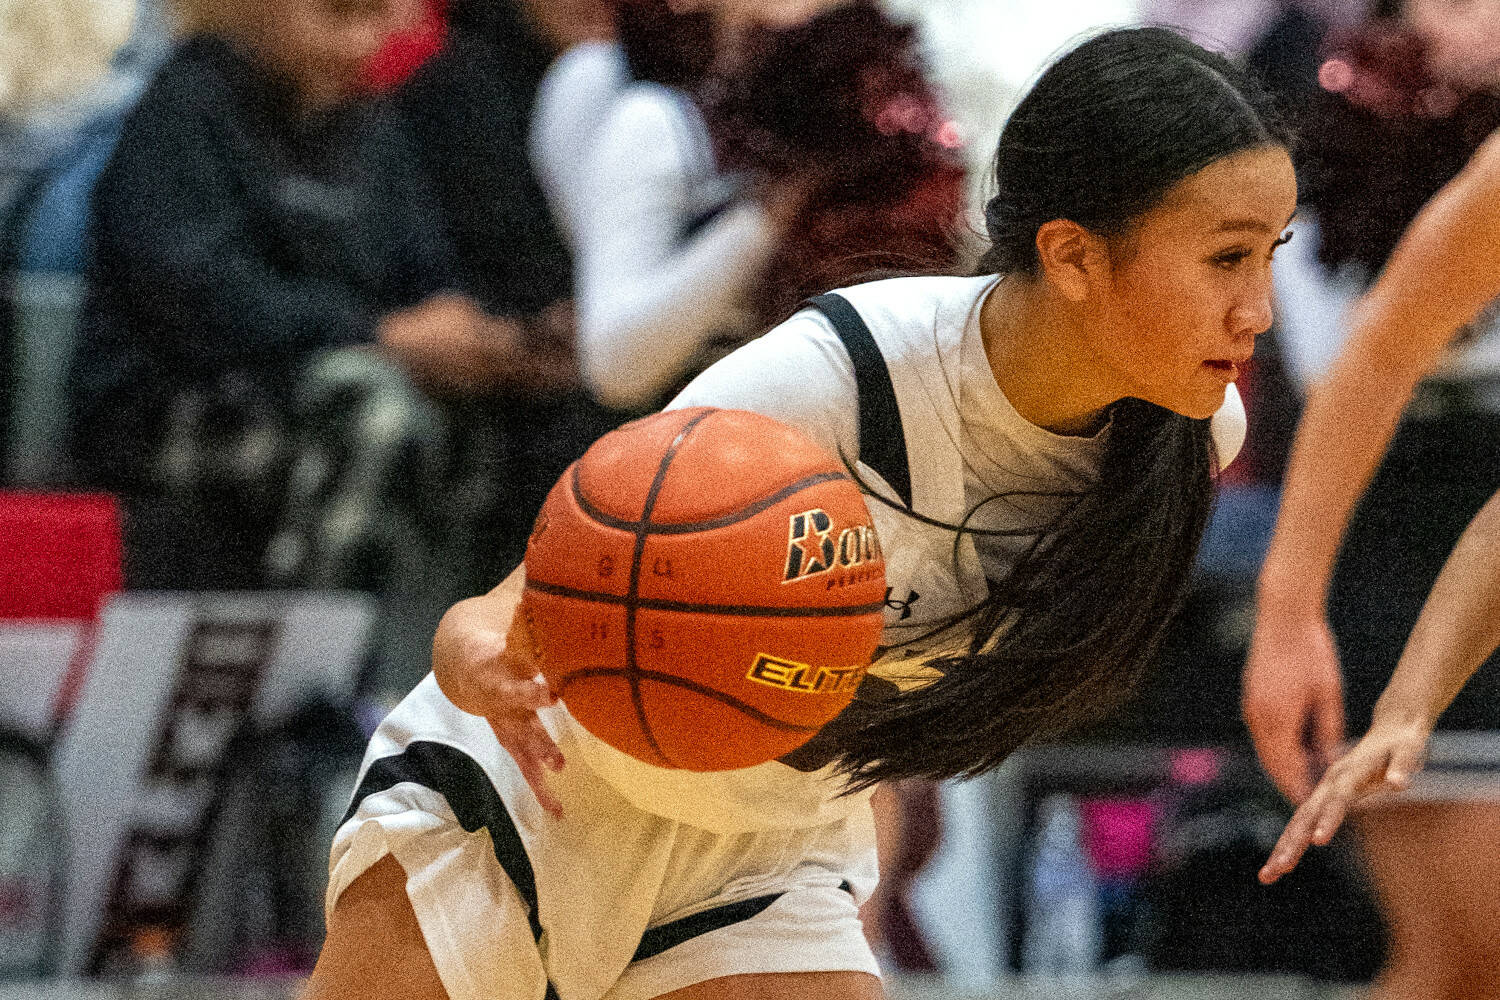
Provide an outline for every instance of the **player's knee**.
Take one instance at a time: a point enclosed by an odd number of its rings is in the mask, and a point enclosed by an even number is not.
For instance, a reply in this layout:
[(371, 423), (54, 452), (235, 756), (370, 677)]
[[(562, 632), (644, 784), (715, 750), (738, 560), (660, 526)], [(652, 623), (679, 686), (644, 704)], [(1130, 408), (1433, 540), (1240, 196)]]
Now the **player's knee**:
[(448, 1000), (406, 892), (406, 872), (389, 854), (353, 881), (340, 896), (331, 915), (325, 943), (302, 1000), (396, 1000)]

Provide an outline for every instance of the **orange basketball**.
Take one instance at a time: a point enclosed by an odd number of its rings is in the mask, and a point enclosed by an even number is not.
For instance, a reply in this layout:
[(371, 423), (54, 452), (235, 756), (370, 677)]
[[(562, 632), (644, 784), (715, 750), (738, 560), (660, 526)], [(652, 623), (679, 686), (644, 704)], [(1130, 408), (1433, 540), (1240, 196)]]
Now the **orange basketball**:
[(850, 702), (880, 639), (885, 592), (884, 561), (864, 499), (840, 461), (796, 430), (764, 416), (737, 410), (699, 408), (664, 412), (636, 421), (603, 437), (564, 474), (548, 496), (528, 543), (523, 608), (545, 676), (577, 721), (606, 743), (653, 765), (698, 771), (742, 768), (775, 759), (801, 746)]

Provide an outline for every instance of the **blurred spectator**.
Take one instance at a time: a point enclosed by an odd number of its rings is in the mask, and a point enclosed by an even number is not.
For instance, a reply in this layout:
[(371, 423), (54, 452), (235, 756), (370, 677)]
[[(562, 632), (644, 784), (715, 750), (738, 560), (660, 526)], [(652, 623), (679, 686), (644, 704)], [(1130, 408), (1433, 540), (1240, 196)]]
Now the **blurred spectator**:
[(389, 36), (367, 64), (365, 72), (366, 81), (372, 90), (379, 92), (389, 91), (405, 83), (423, 65), (443, 48), (447, 41), (448, 0), (419, 0), (419, 9), (413, 23)]
[(1171, 25), (1182, 30), (1199, 43), (1238, 58), (1247, 57), (1279, 23), (1290, 16), (1306, 19), (1326, 28), (1347, 29), (1358, 23), (1369, 11), (1371, 0), (1240, 0), (1230, 3), (1219, 0), (1142, 0), (1140, 14), (1145, 22)]
[[(540, 81), (556, 54), (598, 20), (585, 3), (538, 0), (456, 0), (450, 12), (447, 44), (404, 87), (400, 98), (436, 192), (466, 283), (486, 308), (505, 314), (535, 314), (572, 297), (569, 254), (556, 229), (528, 157), (527, 133)], [(547, 10), (552, 20), (542, 21), (537, 12)], [(576, 21), (562, 20), (569, 10)]]
[(127, 39), (136, 14), (132, 0), (10, 0), (0, 7), (0, 108), (9, 111), (60, 103), (78, 95), (106, 73), (116, 51)]
[[(641, 410), (655, 404), (717, 357), (789, 311), (802, 297), (882, 270), (952, 269), (959, 259), (951, 239), (962, 200), (962, 170), (950, 146), (957, 142), (919, 65), (913, 31), (886, 19), (872, 3), (783, 2), (751, 4), (723, 0), (689, 9), (660, 0), (621, 0), (616, 14), (621, 54), (634, 82), (620, 93), (593, 142), (580, 143), (577, 117), (537, 118), (533, 148), (583, 148), (588, 171), (559, 171), (549, 179), (574, 235), (578, 280), (580, 365), (590, 386), (606, 404)], [(595, 75), (563, 73), (565, 62), (543, 87), (542, 108), (596, 107), (607, 87), (607, 67)]]
[[(488, 311), (526, 323), (542, 341), (571, 350), (573, 339), (572, 262), (528, 154), (527, 139), (540, 80), (557, 53), (584, 39), (608, 33), (607, 12), (598, 0), (454, 0), (449, 9), (446, 43), (399, 91), (399, 102), (416, 137), (419, 156), (436, 193), (440, 222), (452, 244), (462, 282)], [(452, 533), (443, 556), (459, 587), (442, 606), (490, 587), (521, 558), (534, 518), (552, 484), (595, 438), (621, 421), (576, 389), (550, 392), (512, 391), (492, 394), (468, 404), (455, 447), (464, 477), (461, 492), (469, 500), (465, 526)]]
[[(54, 348), (70, 335), (77, 297), (71, 283), (82, 240), (83, 198), (112, 142), (121, 113), (139, 90), (138, 70), (151, 46), (135, 44), (120, 52), (134, 26), (137, 43), (151, 30), (149, 12), (126, 0), (89, 1), (11, 0), (0, 4), (0, 482), (47, 486), (58, 482), (61, 447), (58, 415), (63, 365)], [(37, 281), (22, 280), (37, 269), (50, 272)]]
[(462, 294), (428, 189), (402, 130), (379, 103), (360, 97), (359, 88), (374, 50), (403, 22), (403, 4), (390, 0), (351, 6), (338, 2), (195, 0), (180, 12), (191, 35), (171, 57), (127, 121), (118, 146), (95, 190), (90, 288), (72, 380), (75, 460), (84, 480), (125, 494), (134, 586), (249, 586), (261, 582), (261, 551), (279, 510), (280, 477), (291, 454), (286, 428), (300, 375), (322, 352), (345, 347), (381, 348), (380, 355), (437, 396), (469, 396), (512, 384), (541, 385), (568, 378), (567, 352), (534, 348), (522, 324), (493, 318)]

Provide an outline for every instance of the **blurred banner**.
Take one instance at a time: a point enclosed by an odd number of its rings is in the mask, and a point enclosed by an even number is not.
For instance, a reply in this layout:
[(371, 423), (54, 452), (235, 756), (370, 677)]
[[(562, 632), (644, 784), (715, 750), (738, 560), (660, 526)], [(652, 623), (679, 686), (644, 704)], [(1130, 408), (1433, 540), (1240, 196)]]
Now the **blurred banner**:
[(274, 724), (313, 699), (347, 704), (364, 664), (373, 603), (365, 595), (318, 593), (192, 594), (135, 594), (117, 596), (101, 614), (96, 652), (53, 750), (53, 767), (67, 839), (67, 886), (62, 911), (62, 971), (76, 974), (118, 969), (145, 937), (171, 945), (185, 929), (200, 876), (209, 858), (228, 773), (253, 761), (236, 758), (244, 736)]

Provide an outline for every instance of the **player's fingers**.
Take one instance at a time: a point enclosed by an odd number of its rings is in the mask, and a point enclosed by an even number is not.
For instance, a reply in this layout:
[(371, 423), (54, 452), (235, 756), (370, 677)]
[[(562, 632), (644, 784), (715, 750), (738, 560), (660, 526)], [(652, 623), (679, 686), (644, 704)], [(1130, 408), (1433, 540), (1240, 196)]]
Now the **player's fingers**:
[(546, 782), (546, 768), (561, 770), (562, 756), (534, 715), (526, 719), (510, 718), (498, 721), (490, 719), (490, 726), (502, 748), (511, 756), (531, 790), (545, 810), (555, 816), (561, 816), (561, 806)]
[(533, 712), (554, 704), (557, 700), (545, 683), (530, 677), (522, 678), (502, 672), (489, 672), (479, 675), (478, 680), (486, 704), (493, 707), (496, 713), (503, 711)]
[(1343, 788), (1330, 794), (1323, 804), (1313, 827), (1312, 840), (1319, 845), (1326, 846), (1340, 827), (1347, 812), (1349, 805), (1357, 795), (1352, 789)]
[(561, 771), (565, 764), (565, 759), (555, 742), (538, 720), (532, 716), (527, 725), (524, 740), (528, 754), (554, 771)]
[(1314, 818), (1320, 803), (1315, 794), (1303, 807), (1299, 808), (1288, 823), (1259, 874), (1261, 884), (1269, 885), (1295, 868), (1310, 845)]
[(545, 771), (537, 758), (529, 755), (517, 755), (515, 759), (523, 778), (527, 783), (539, 803), (545, 811), (555, 818), (561, 818), (563, 812), (561, 804), (549, 788)]

